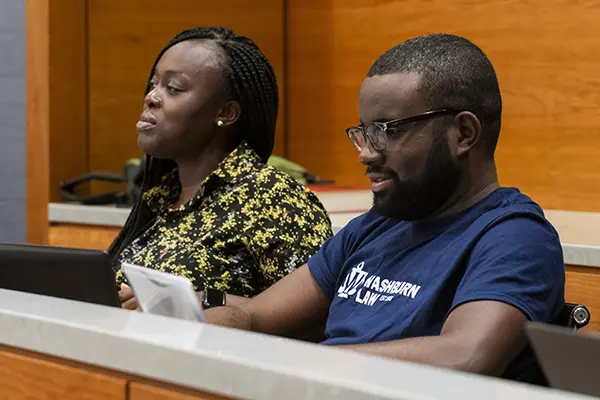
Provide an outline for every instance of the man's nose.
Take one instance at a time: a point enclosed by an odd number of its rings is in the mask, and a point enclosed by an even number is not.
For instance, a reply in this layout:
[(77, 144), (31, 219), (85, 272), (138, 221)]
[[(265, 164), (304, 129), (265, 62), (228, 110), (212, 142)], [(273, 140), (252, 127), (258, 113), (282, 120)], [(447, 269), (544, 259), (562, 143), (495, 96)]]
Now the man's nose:
[(359, 153), (359, 159), (362, 164), (367, 165), (371, 165), (381, 163), (384, 159), (383, 153), (374, 149), (369, 139), (365, 141), (365, 146), (362, 147)]

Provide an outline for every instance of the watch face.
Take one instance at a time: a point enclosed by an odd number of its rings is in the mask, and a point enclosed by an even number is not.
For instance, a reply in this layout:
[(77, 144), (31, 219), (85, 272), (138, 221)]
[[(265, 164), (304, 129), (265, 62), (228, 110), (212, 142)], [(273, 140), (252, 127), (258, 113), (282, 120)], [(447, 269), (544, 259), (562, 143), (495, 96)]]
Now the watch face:
[(206, 308), (209, 308), (223, 306), (225, 305), (225, 293), (221, 291), (214, 289), (206, 289), (204, 292), (204, 304)]

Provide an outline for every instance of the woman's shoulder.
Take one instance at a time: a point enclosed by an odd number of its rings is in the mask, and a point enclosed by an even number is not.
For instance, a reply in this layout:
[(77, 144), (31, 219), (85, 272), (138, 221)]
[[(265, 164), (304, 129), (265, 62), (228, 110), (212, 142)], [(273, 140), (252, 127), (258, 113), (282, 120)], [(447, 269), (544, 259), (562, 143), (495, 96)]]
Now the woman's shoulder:
[(250, 185), (254, 185), (259, 189), (267, 191), (274, 190), (284, 190), (304, 192), (305, 186), (289, 175), (273, 166), (261, 162), (256, 164), (251, 172), (245, 177), (245, 181)]
[(324, 211), (324, 208), (317, 196), (309, 188), (286, 173), (270, 165), (261, 163), (256, 165), (254, 171), (247, 176), (245, 180), (247, 185), (251, 187), (256, 194), (283, 202), (294, 204), (298, 206), (307, 205), (318, 208)]

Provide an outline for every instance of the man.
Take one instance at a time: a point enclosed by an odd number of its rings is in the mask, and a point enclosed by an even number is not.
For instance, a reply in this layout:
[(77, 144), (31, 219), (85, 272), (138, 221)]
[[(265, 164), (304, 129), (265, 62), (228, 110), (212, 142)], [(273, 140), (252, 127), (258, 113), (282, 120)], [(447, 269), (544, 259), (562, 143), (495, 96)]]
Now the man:
[(499, 188), (494, 159), (501, 123), (501, 97), (494, 69), (482, 50), (467, 40), (458, 36), (437, 34), (410, 39), (386, 52), (373, 64), (359, 92), (360, 125), (347, 131), (366, 168), (374, 196), (374, 208), (354, 220), (328, 242), (305, 265), (253, 299), (235, 308), (221, 307), (206, 311), (209, 322), (278, 335), (290, 335), (326, 321), (326, 343), (366, 353), (472, 372), (530, 381), (535, 375), (535, 361), (527, 347), (522, 329), (526, 320), (553, 322), (564, 305), (564, 269), (559, 237), (538, 205), (514, 188)]

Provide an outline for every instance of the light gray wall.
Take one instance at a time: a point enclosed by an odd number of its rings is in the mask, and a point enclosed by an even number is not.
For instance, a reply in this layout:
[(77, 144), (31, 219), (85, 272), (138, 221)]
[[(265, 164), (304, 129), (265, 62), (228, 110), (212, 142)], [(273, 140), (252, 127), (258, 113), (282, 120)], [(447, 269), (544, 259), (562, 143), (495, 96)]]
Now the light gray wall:
[(0, 242), (25, 242), (26, 191), (25, 156), (25, 57), (24, 36), (25, 32), (24, 9), (24, 0), (0, 0)]

